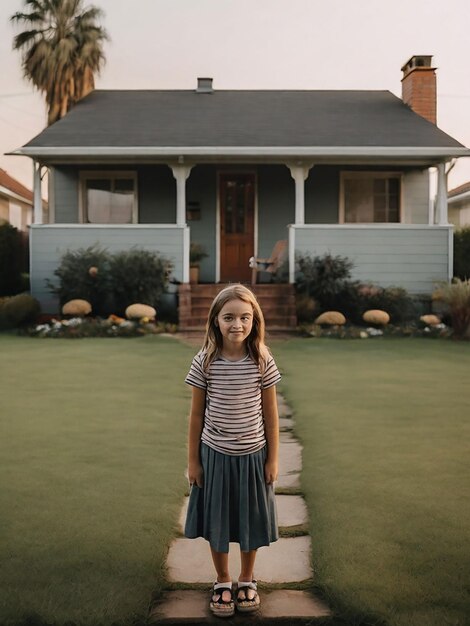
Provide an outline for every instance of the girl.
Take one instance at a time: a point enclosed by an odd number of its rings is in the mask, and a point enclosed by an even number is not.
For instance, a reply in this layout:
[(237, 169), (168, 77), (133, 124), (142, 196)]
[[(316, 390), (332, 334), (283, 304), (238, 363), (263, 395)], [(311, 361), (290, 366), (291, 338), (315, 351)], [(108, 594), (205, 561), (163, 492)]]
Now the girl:
[[(256, 611), (260, 603), (253, 571), (258, 548), (278, 539), (274, 486), (278, 472), (279, 422), (275, 387), (281, 377), (274, 361), (264, 342), (265, 326), (263, 314), (253, 293), (239, 283), (223, 289), (215, 298), (210, 308), (203, 347), (194, 358), (185, 382), (192, 386), (192, 401), (189, 425), (189, 439), (188, 476), (191, 488), (184, 535), (190, 538), (203, 537), (210, 542), (211, 555), (217, 575), (211, 594), (210, 609), (216, 616), (231, 617), (236, 608), (242, 612)], [(232, 582), (228, 568), (229, 541), (240, 543), (241, 570), (238, 580), (236, 597), (232, 592)]]

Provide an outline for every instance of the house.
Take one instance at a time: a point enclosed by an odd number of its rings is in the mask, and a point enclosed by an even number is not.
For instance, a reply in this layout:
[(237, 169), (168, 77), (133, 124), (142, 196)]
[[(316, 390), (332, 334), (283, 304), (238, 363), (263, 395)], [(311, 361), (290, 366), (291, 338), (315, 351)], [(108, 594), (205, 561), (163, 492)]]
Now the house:
[[(42, 169), (48, 168), (50, 189), (50, 223), (42, 225), (39, 207), (31, 231), (31, 273), (33, 294), (40, 299), (44, 310), (57, 310), (57, 304), (44, 287), (66, 249), (88, 246), (98, 241), (112, 251), (137, 245), (163, 253), (174, 261), (174, 278), (180, 282), (180, 321), (183, 326), (200, 326), (203, 315), (195, 310), (221, 283), (250, 280), (249, 258), (253, 255), (267, 257), (278, 240), (288, 240), (289, 283), (295, 280), (295, 255), (301, 253), (320, 255), (328, 252), (349, 257), (355, 263), (354, 278), (384, 285), (401, 285), (414, 294), (430, 294), (435, 280), (449, 279), (452, 274), (452, 227), (447, 218), (446, 162), (470, 154), (470, 150), (436, 127), (436, 78), (431, 56), (413, 56), (403, 67), (403, 99), (387, 91), (216, 90), (211, 78), (200, 78), (195, 90), (95, 91), (81, 101), (64, 117), (15, 152), (35, 160), (35, 191), (40, 187)], [(200, 287), (189, 285), (189, 242), (203, 244), (209, 255), (201, 264), (201, 281), (210, 285), (201, 296)], [(292, 291), (288, 284), (270, 290), (271, 299), (277, 288), (279, 316), (292, 321)], [(430, 201), (430, 168), (437, 168), (438, 192), (435, 210)], [(282, 318), (270, 322), (281, 326)]]
[(455, 227), (470, 226), (470, 181), (469, 181), (449, 191), (448, 194), (449, 220)]
[(27, 233), (28, 227), (32, 222), (33, 206), (33, 192), (7, 173), (4, 169), (0, 168), (0, 222), (8, 222), (22, 232)]

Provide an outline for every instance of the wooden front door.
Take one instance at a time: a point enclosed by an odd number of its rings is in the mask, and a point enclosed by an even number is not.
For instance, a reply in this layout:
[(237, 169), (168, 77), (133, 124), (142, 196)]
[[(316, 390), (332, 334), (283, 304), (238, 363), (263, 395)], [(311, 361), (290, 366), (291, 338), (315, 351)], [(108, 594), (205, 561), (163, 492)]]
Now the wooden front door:
[(239, 174), (222, 173), (220, 177), (219, 191), (220, 195), (220, 282), (250, 282), (251, 276), (251, 270), (249, 266), (249, 258), (254, 255), (254, 213), (255, 191), (255, 174)]

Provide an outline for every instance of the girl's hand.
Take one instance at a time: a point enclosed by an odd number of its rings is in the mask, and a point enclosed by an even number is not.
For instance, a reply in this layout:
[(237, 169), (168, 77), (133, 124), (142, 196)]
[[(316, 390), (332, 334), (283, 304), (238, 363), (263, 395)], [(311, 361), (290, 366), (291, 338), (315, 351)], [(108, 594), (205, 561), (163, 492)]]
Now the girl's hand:
[(188, 465), (188, 478), (190, 485), (196, 483), (199, 488), (203, 488), (203, 469), (201, 463), (192, 463)]
[(264, 470), (265, 475), (265, 479), (267, 484), (272, 484), (277, 481), (278, 475), (278, 465), (277, 461), (266, 460)]

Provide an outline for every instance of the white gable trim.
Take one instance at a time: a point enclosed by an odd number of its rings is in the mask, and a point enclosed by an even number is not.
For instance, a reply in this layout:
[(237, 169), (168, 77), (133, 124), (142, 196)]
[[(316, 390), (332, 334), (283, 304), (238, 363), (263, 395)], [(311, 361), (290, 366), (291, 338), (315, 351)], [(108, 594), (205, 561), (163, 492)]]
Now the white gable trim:
[(124, 147), (106, 146), (92, 147), (78, 146), (56, 147), (38, 147), (21, 147), (9, 154), (30, 156), (35, 158), (46, 157), (133, 157), (137, 156), (148, 157), (188, 156), (225, 157), (235, 156), (248, 157), (345, 157), (352, 158), (356, 157), (369, 158), (379, 157), (386, 158), (435, 158), (439, 159), (465, 156), (470, 157), (470, 149), (463, 147), (418, 147), (410, 146), (398, 147), (376, 146), (336, 146), (314, 147), (296, 146), (284, 147), (226, 146), (222, 147), (206, 146), (183, 146), (179, 147), (171, 146), (160, 147), (150, 146), (128, 146)]

